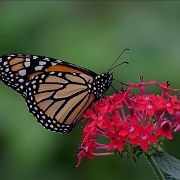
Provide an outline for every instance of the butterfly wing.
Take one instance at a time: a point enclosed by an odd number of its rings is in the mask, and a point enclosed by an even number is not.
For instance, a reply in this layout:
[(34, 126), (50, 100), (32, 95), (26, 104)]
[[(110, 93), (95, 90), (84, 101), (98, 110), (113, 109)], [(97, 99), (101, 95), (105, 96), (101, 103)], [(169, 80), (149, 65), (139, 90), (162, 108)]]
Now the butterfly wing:
[(87, 69), (59, 60), (42, 56), (30, 55), (14, 54), (9, 55), (5, 55), (0, 58), (0, 65), (1, 73), (0, 77), (3, 82), (21, 94), (26, 100), (29, 110), (44, 127), (50, 130), (58, 132), (63, 133), (69, 132), (74, 126), (83, 113), (97, 97), (89, 90), (93, 82), (94, 78), (97, 74)]
[(46, 128), (52, 131), (63, 133), (69, 132), (74, 126), (83, 113), (90, 105), (94, 101), (95, 97), (93, 93), (89, 93), (88, 88), (88, 82), (92, 81), (92, 78), (84, 74), (77, 76), (77, 74), (73, 74), (69, 72), (52, 72), (50, 73), (46, 73), (38, 75), (32, 80), (28, 86), (27, 96), (26, 101), (30, 112), (36, 117), (38, 122), (40, 123)]
[(65, 133), (70, 131), (74, 126), (85, 110), (90, 106), (92, 102), (100, 98), (101, 94), (105, 92), (109, 88), (113, 78), (112, 74), (109, 72), (98, 75), (92, 71), (82, 67), (63, 61), (55, 59), (42, 56), (23, 54), (9, 54), (0, 57), (0, 80), (4, 82), (8, 86), (12, 88), (22, 95), (25, 99), (30, 112), (35, 116), (39, 123), (40, 123), (47, 129), (61, 133)]
[(60, 60), (43, 56), (32, 55), (26, 54), (6, 54), (8, 55), (1, 56), (0, 59), (0, 80), (2, 81), (8, 86), (12, 88), (22, 95), (24, 97), (26, 97), (27, 93), (27, 87), (33, 78), (39, 74), (42, 74), (46, 72), (65, 72), (68, 70), (69, 72), (84, 73), (94, 78), (97, 74), (85, 68)]

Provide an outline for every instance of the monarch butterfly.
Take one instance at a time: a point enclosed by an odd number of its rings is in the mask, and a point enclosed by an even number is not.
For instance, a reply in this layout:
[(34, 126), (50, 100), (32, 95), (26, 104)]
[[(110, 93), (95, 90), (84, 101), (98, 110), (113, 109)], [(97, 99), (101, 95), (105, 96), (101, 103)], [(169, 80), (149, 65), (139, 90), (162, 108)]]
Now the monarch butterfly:
[(34, 115), (39, 123), (43, 125), (46, 129), (63, 134), (68, 132), (72, 130), (78, 120), (82, 115), (85, 110), (96, 100), (100, 99), (102, 93), (104, 93), (110, 86), (114, 76), (110, 73), (111, 67), (108, 72), (100, 74), (99, 75), (92, 71), (82, 67), (60, 60), (43, 56), (32, 55), (26, 54), (8, 54), (0, 57), (0, 80), (8, 86), (12, 88), (19, 93), (24, 97), (28, 107), (30, 113)]

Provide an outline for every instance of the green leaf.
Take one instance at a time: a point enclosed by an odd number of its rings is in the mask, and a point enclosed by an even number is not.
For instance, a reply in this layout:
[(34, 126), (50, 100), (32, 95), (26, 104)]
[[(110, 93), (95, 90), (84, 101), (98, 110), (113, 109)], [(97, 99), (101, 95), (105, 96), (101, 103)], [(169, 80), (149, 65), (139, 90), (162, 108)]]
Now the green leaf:
[(172, 176), (173, 177), (166, 177), (167, 179), (169, 178), (175, 180), (180, 179), (180, 161), (167, 153), (165, 151), (163, 152), (159, 155), (154, 155), (153, 157), (159, 168), (164, 172)]
[(172, 176), (167, 176), (166, 175), (165, 180), (179, 180), (179, 179), (171, 177)]

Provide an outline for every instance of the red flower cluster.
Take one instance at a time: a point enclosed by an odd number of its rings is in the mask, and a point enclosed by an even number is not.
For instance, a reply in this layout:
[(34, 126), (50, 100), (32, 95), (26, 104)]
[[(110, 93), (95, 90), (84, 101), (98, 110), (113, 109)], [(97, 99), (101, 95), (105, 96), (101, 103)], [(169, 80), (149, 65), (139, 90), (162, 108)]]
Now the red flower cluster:
[[(158, 142), (161, 146), (163, 140), (167, 138), (172, 139), (173, 138), (172, 134), (175, 132), (180, 130), (180, 102), (177, 97), (177, 95), (170, 95), (169, 92), (177, 92), (178, 89), (169, 88), (169, 82), (165, 82), (160, 84), (155, 81), (149, 81), (151, 82), (144, 83), (142, 82), (138, 84), (129, 83), (129, 87), (126, 91), (122, 91), (117, 92), (111, 96), (99, 101), (94, 104), (92, 109), (86, 110), (86, 113), (84, 115), (84, 120), (91, 119), (87, 124), (83, 130), (84, 132), (82, 140), (77, 154), (78, 158), (78, 163), (77, 165), (78, 167), (84, 155), (91, 159), (95, 156), (100, 156), (111, 155), (115, 153), (111, 150), (117, 150), (121, 152), (125, 151), (128, 152), (128, 148), (135, 148), (140, 147), (142, 152), (150, 151), (153, 147), (157, 148)], [(151, 85), (155, 85), (159, 86), (162, 90), (161, 95), (149, 94), (145, 88)], [(99, 136), (103, 136), (105, 138), (109, 140), (107, 144), (100, 144), (97, 140)], [(131, 94), (133, 88), (139, 88), (142, 95), (136, 94)], [(100, 149), (108, 152), (95, 152)]]

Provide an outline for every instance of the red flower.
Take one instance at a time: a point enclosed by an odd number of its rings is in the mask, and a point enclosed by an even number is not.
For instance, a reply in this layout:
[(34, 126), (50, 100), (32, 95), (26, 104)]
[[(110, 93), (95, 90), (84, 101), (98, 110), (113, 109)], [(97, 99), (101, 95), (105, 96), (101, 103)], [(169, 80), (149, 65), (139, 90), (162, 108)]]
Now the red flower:
[(95, 126), (91, 126), (91, 122), (89, 120), (86, 126), (83, 130), (85, 134), (84, 139), (85, 141), (86, 139), (86, 137), (93, 136), (97, 134), (97, 127)]
[(91, 122), (91, 126), (95, 126), (96, 125), (100, 127), (103, 123), (105, 120), (106, 122), (109, 117), (107, 115), (105, 110), (108, 108), (104, 107), (104, 109), (100, 111), (96, 114), (92, 114), (92, 117), (93, 121)]
[(93, 159), (94, 157), (92, 153), (92, 152), (96, 150), (95, 141), (93, 138), (88, 138), (90, 139), (87, 139), (81, 143), (81, 147), (78, 149), (80, 149), (78, 153), (77, 154), (78, 158), (78, 162), (76, 166), (77, 167), (79, 166), (80, 162), (81, 162), (83, 157), (86, 156), (90, 159)]
[(90, 118), (92, 118), (92, 115), (96, 113), (91, 109), (87, 109), (85, 114), (83, 115), (84, 119), (82, 122), (87, 119)]
[(147, 85), (151, 85), (156, 83), (153, 81), (152, 81), (145, 83), (143, 81), (143, 76), (141, 76), (140, 79), (141, 82), (138, 84), (133, 84), (134, 87), (138, 87), (143, 95), (144, 94), (146, 93), (145, 88)]
[(94, 123), (89, 121), (86, 126), (83, 130), (84, 130), (84, 135), (83, 140), (85, 141), (87, 138), (92, 137), (93, 137), (98, 134), (102, 136), (105, 136), (106, 138), (106, 132), (105, 132), (101, 130), (96, 126), (91, 125)]
[(130, 140), (130, 144), (134, 144), (132, 145), (140, 143), (140, 145), (144, 152), (145, 150), (145, 153), (148, 149), (148, 144), (151, 143), (155, 143), (159, 140), (154, 136), (153, 137), (152, 132), (154, 128), (154, 125), (153, 124), (149, 124), (149, 125), (145, 127), (141, 126), (138, 127), (138, 131), (139, 131), (137, 138)]
[[(122, 106), (122, 102), (124, 98), (124, 94), (120, 93), (121, 94), (114, 95), (109, 97), (109, 98), (107, 97), (103, 103), (104, 104), (106, 105), (106, 113), (111, 112), (115, 109), (123, 107)], [(105, 107), (102, 107), (98, 109), (102, 110), (105, 109), (103, 108)]]
[(176, 128), (172, 131), (175, 132), (180, 131), (180, 119), (179, 119), (176, 124)]
[(110, 152), (104, 153), (95, 153), (94, 151), (98, 149), (107, 149), (108, 146), (103, 144), (101, 144), (95, 141), (95, 140), (94, 136), (88, 136), (90, 137), (85, 139), (85, 135), (83, 138), (83, 140), (80, 145), (79, 149), (77, 153), (78, 158), (78, 162), (76, 166), (77, 167), (79, 166), (81, 162), (83, 157), (86, 156), (90, 159), (92, 160), (94, 157), (95, 156), (105, 156), (112, 155), (115, 154)]
[[(78, 162), (77, 166), (79, 165), (83, 157), (86, 156), (91, 159), (95, 156), (105, 156), (114, 154), (113, 150), (117, 150), (122, 155), (126, 155), (127, 157), (131, 157), (137, 154), (148, 151), (149, 154), (153, 154), (155, 149), (159, 150), (163, 140), (166, 138), (170, 139), (174, 137), (171, 135), (175, 132), (180, 131), (180, 102), (178, 99), (177, 95), (170, 95), (169, 91), (175, 92), (178, 90), (167, 87), (171, 84), (168, 82), (159, 84), (155, 81), (151, 81), (146, 83), (143, 82), (143, 78), (141, 78), (141, 83), (137, 84), (129, 83), (128, 90), (120, 90), (110, 96), (100, 100), (93, 104), (93, 109), (87, 110), (84, 116), (85, 119), (91, 119), (87, 124), (83, 130), (84, 131), (82, 143), (79, 148), (78, 157)], [(158, 85), (162, 89), (161, 95), (159, 95), (152, 93), (146, 91), (146, 87), (154, 84)], [(141, 94), (135, 94), (131, 92), (135, 87), (140, 89)], [(98, 142), (99, 138), (105, 138), (104, 145)], [(139, 145), (142, 150), (139, 150)], [(165, 138), (161, 138), (163, 135)], [(101, 152), (102, 150), (107, 152)]]
[(125, 122), (121, 124), (123, 125), (121, 125), (123, 129), (120, 131), (119, 135), (123, 136), (127, 136), (133, 139), (136, 138), (137, 134), (138, 134), (137, 129), (138, 120), (136, 115), (135, 115), (131, 118), (130, 123), (123, 121)]
[(158, 102), (156, 98), (153, 99), (148, 101), (144, 100), (142, 101), (141, 105), (137, 106), (136, 109), (139, 110), (146, 110), (148, 115), (151, 116), (153, 116), (155, 112), (156, 109), (157, 111), (157, 102)]
[(156, 130), (155, 133), (158, 137), (163, 135), (164, 136), (169, 139), (172, 139), (173, 137), (171, 131), (170, 133), (171, 127), (171, 122), (167, 121), (163, 121), (165, 122), (162, 122), (161, 127)]
[(180, 105), (176, 104), (175, 104), (177, 100), (177, 96), (172, 96), (166, 100), (167, 99), (165, 99), (161, 96), (158, 95), (157, 97), (159, 101), (159, 104), (158, 102), (157, 106), (162, 109), (166, 109), (167, 110), (169, 114), (173, 114), (174, 113), (174, 109), (180, 109)]
[(170, 81), (164, 82), (161, 84), (159, 84), (159, 83), (155, 81), (155, 82), (158, 86), (162, 88), (163, 91), (162, 92), (161, 96), (164, 96), (165, 95), (167, 91), (174, 91), (175, 92), (179, 90), (177, 89), (169, 88), (170, 82), (168, 82)]
[(109, 132), (107, 132), (107, 134), (108, 138), (112, 141), (109, 143), (109, 145), (107, 149), (108, 150), (113, 150), (111, 149), (115, 148), (119, 151), (122, 151), (124, 146), (123, 147), (123, 143), (127, 138), (127, 136), (123, 136), (119, 135), (119, 134), (121, 130), (121, 128), (119, 128), (115, 133)]
[(100, 127), (104, 129), (105, 128), (109, 129), (110, 132), (115, 133), (116, 129), (116, 127), (120, 126), (123, 122), (124, 124), (124, 121), (120, 120), (120, 116), (118, 111), (116, 111), (114, 116), (115, 117), (111, 118), (110, 117), (106, 119), (102, 125)]

